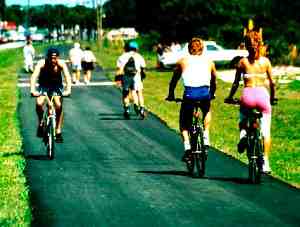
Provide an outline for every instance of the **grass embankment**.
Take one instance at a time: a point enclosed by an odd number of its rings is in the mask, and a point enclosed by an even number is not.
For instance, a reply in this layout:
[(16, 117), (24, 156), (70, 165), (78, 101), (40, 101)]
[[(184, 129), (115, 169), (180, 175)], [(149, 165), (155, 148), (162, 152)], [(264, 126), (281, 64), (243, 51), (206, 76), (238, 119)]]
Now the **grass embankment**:
[[(296, 81), (290, 84), (277, 84), (277, 95), (280, 101), (278, 105), (273, 107), (272, 130), (272, 137), (273, 141), (271, 157), (272, 175), (299, 188), (300, 186), (300, 140), (299, 136), (300, 126), (300, 82)], [(236, 145), (239, 137), (238, 126), (238, 117), (239, 119), (238, 107), (224, 104), (223, 100), (228, 95), (231, 85), (220, 80), (218, 80), (216, 95), (216, 99), (212, 104), (212, 110), (211, 141), (212, 146), (222, 151), (227, 154), (247, 163), (246, 154), (237, 154)], [(154, 70), (148, 70), (147, 77), (144, 83), (144, 91), (145, 101), (147, 109), (154, 113), (164, 121), (171, 128), (178, 131), (178, 116), (180, 105), (164, 101), (168, 91), (168, 85), (173, 72), (161, 72)], [(109, 69), (115, 68), (115, 63), (118, 56), (122, 52), (122, 48), (118, 47), (105, 47), (100, 51), (94, 49), (100, 62), (104, 68)], [(156, 62), (156, 58), (154, 53), (150, 54), (144, 54), (147, 63), (147, 67), (151, 69), (155, 68)], [(176, 91), (179, 98), (182, 93), (182, 86), (178, 85)], [(107, 74), (112, 80), (114, 76), (114, 71), (108, 70)], [(235, 96), (238, 97), (239, 93)]]
[(20, 134), (20, 130), (18, 122), (17, 113), (18, 93), (16, 83), (17, 85), (17, 69), (19, 69), (23, 62), (22, 53), (22, 49), (2, 51), (0, 53), (0, 226), (30, 226), (31, 214), (29, 203), (28, 189), (26, 185), (26, 179), (23, 173), (25, 166), (25, 160), (21, 148), (22, 142)]

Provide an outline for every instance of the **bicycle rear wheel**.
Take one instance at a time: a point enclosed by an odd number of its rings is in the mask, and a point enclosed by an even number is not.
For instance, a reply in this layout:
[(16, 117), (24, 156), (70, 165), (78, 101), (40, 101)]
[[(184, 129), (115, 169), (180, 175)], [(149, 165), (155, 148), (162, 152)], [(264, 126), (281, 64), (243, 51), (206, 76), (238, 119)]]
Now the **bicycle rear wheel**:
[(195, 162), (197, 170), (198, 176), (199, 177), (203, 177), (205, 174), (206, 162), (207, 158), (206, 149), (204, 145), (203, 136), (202, 130), (200, 130), (198, 137), (197, 144), (197, 148), (195, 154)]
[(55, 143), (55, 130), (53, 126), (53, 122), (50, 120), (47, 130), (47, 141), (46, 145), (47, 151), (47, 155), (50, 160), (53, 160), (54, 159)]
[(256, 138), (253, 140), (252, 141), (252, 146), (250, 147), (249, 162), (248, 168), (249, 170), (249, 177), (250, 183), (255, 184), (259, 184), (261, 181), (262, 161), (262, 155), (261, 157), (262, 151), (262, 144), (260, 139)]

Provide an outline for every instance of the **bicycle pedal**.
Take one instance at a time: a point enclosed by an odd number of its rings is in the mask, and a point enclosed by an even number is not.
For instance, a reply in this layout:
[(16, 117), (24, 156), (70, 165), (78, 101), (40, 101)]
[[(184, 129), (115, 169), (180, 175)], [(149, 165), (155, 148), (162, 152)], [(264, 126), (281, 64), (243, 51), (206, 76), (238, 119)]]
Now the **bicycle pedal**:
[(204, 152), (200, 150), (199, 151), (195, 151), (192, 153), (199, 154), (203, 153)]

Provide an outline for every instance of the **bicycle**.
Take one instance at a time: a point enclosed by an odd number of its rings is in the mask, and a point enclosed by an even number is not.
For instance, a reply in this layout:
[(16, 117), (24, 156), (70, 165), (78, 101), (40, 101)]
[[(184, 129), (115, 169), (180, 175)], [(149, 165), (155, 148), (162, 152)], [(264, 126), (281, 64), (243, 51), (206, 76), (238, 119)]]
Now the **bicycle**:
[[(261, 132), (261, 121), (262, 113), (255, 109), (249, 111), (246, 122), (246, 129), (245, 127), (246, 133), (246, 142), (245, 147), (247, 152), (248, 164), (248, 169), (249, 179), (250, 183), (255, 184), (259, 184), (261, 181), (262, 168), (264, 161), (263, 157), (264, 153), (264, 140), (263, 136)], [(233, 99), (231, 100), (226, 100), (225, 103), (236, 105), (240, 105), (240, 101), (237, 99)], [(273, 101), (277, 102), (277, 99)]]
[(179, 102), (186, 102), (191, 103), (194, 107), (193, 112), (193, 116), (191, 128), (187, 131), (189, 131), (190, 142), (191, 146), (191, 151), (187, 158), (186, 165), (188, 171), (191, 176), (195, 176), (195, 167), (196, 165), (197, 172), (197, 176), (202, 178), (205, 174), (206, 162), (208, 155), (208, 146), (204, 146), (203, 130), (204, 132), (203, 125), (200, 119), (201, 114), (200, 113), (200, 101), (189, 101), (177, 98), (177, 99), (173, 100), (178, 103)]
[[(56, 128), (56, 114), (55, 107), (53, 102), (54, 98), (54, 96), (50, 95), (49, 94), (45, 92), (46, 93), (41, 93), (40, 96), (42, 95), (46, 97), (47, 102), (46, 103), (47, 108), (43, 113), (42, 121), (41, 121), (43, 136), (42, 134), (42, 139), (47, 151), (47, 155), (48, 159), (53, 160), (54, 158), (55, 152), (55, 148)], [(36, 96), (31, 96), (34, 97)]]

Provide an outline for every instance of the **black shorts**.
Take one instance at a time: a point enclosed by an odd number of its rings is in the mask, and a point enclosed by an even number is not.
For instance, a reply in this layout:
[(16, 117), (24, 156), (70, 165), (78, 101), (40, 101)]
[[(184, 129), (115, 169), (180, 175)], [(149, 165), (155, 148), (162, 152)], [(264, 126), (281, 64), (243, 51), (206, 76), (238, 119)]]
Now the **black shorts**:
[(46, 94), (49, 96), (62, 96), (63, 90), (63, 86), (50, 86), (52, 87), (39, 86), (38, 88), (38, 92), (41, 94), (47, 93)]
[[(181, 105), (179, 121), (180, 130), (188, 130), (191, 128), (193, 119), (193, 113), (195, 105), (191, 100), (185, 99), (183, 99), (187, 101), (185, 102), (183, 101)], [(206, 99), (208, 100), (202, 100), (197, 103), (200, 103), (199, 106), (202, 112), (202, 116), (206, 116), (210, 109), (210, 99)]]
[(94, 63), (92, 62), (87, 62), (83, 61), (82, 63), (82, 67), (84, 71), (93, 70), (94, 70)]

